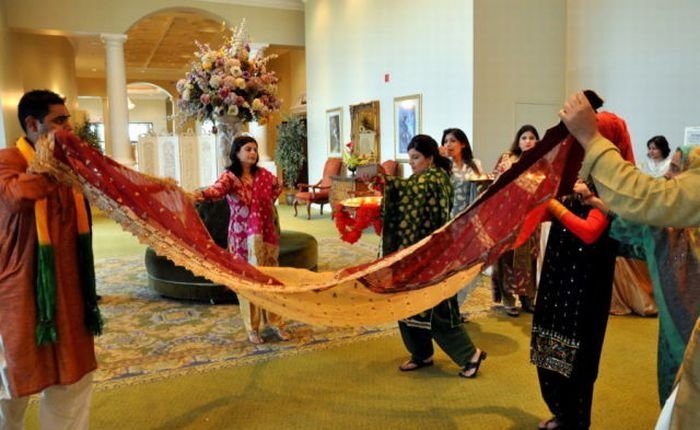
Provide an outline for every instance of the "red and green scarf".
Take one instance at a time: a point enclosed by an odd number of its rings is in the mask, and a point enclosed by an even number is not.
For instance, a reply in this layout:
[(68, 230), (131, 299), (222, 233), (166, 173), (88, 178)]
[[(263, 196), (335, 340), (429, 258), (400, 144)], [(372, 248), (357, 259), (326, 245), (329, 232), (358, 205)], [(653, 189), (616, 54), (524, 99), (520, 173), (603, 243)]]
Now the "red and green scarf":
[[(36, 338), (37, 344), (56, 343), (58, 339), (55, 322), (56, 302), (56, 272), (53, 246), (49, 233), (48, 200), (44, 198), (35, 201), (34, 209), (38, 243), (36, 291), (37, 313), (37, 321)], [(74, 188), (73, 193), (76, 213), (78, 232), (78, 266), (80, 270), (81, 287), (85, 305), (85, 324), (89, 331), (96, 335), (101, 334), (103, 324), (97, 303), (94, 263), (92, 249), (92, 235), (89, 217), (84, 197), (81, 192)], [(35, 151), (31, 144), (24, 138), (17, 140), (16, 146), (30, 166), (35, 156)]]

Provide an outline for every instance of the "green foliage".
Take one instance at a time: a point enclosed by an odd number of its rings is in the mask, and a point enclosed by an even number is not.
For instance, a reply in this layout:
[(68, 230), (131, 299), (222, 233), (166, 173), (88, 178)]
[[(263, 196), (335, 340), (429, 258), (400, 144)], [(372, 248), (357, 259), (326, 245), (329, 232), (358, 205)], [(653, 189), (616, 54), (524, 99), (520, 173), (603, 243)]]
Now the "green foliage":
[(297, 180), (302, 169), (305, 159), (303, 151), (303, 147), (307, 138), (305, 121), (300, 116), (290, 116), (277, 126), (277, 148), (275, 154), (275, 160), (282, 169), (284, 182), (288, 188), (294, 188)]
[(91, 127), (91, 123), (87, 122), (76, 126), (74, 131), (77, 136), (91, 146), (95, 148), (100, 152), (104, 152), (100, 142), (99, 136), (95, 127)]

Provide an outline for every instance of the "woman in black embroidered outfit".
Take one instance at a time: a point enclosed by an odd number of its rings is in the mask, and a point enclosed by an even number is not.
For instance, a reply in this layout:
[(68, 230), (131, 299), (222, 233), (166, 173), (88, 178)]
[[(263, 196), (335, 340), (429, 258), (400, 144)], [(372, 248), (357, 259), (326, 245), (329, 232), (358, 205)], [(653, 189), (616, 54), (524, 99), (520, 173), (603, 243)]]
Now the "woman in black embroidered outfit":
[(609, 219), (603, 211), (582, 203), (581, 197), (589, 196), (591, 187), (580, 181), (573, 187), (579, 198), (574, 195), (565, 197), (562, 202), (551, 200), (549, 210), (554, 217), (548, 240), (533, 321), (531, 344), (531, 361), (537, 368), (542, 396), (553, 414), (552, 418), (539, 424), (539, 429), (589, 429), (594, 384), (596, 380), (611, 299), (617, 243), (608, 237)]

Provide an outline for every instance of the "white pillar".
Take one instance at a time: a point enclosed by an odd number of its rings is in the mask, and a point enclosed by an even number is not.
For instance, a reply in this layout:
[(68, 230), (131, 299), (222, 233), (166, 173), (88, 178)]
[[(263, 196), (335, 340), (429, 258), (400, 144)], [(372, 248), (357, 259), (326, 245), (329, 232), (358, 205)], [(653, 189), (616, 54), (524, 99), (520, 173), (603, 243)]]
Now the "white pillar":
[(100, 34), (106, 48), (106, 64), (107, 92), (109, 107), (110, 136), (112, 156), (116, 161), (128, 166), (133, 166), (135, 162), (128, 134), (128, 117), (126, 73), (124, 54), (124, 44), (127, 38), (126, 34)]
[[(266, 162), (271, 161), (271, 157), (267, 153), (267, 125), (261, 125), (256, 122), (248, 122), (249, 133), (255, 138), (258, 143), (259, 159), (262, 162)], [(250, 43), (250, 55), (251, 57), (264, 55), (264, 50), (270, 45), (266, 43)]]
[(111, 135), (111, 125), (109, 111), (109, 105), (108, 100), (105, 96), (101, 98), (103, 113), (103, 119), (105, 146), (105, 154), (113, 158), (112, 142)]
[(260, 161), (267, 161), (271, 160), (271, 159), (267, 152), (267, 125), (261, 125), (257, 122), (253, 121), (253, 122), (248, 123), (249, 132), (256, 140), (258, 144), (258, 148), (259, 158)]

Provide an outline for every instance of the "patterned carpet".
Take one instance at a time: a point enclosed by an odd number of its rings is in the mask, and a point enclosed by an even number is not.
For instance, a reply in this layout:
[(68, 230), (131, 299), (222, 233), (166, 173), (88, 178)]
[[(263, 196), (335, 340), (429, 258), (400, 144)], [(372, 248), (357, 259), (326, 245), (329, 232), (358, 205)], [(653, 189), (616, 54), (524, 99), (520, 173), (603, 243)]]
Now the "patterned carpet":
[[(276, 358), (290, 354), (326, 348), (395, 333), (396, 325), (347, 329), (320, 327), (289, 321), (287, 327), (293, 337), (291, 341), (281, 342), (270, 336), (265, 344), (253, 345), (247, 341), (237, 305), (199, 303), (173, 300), (161, 297), (147, 286), (147, 280), (142, 256), (100, 259), (96, 262), (98, 291), (102, 298), (100, 305), (106, 321), (105, 333), (95, 340), (99, 367), (95, 377), (98, 389), (104, 389), (188, 373)], [(337, 239), (319, 239), (319, 270), (334, 270), (376, 259), (376, 247), (360, 243), (351, 246)], [(465, 306), (472, 319), (487, 314), (491, 305), (490, 294), (485, 277), (480, 277)]]

